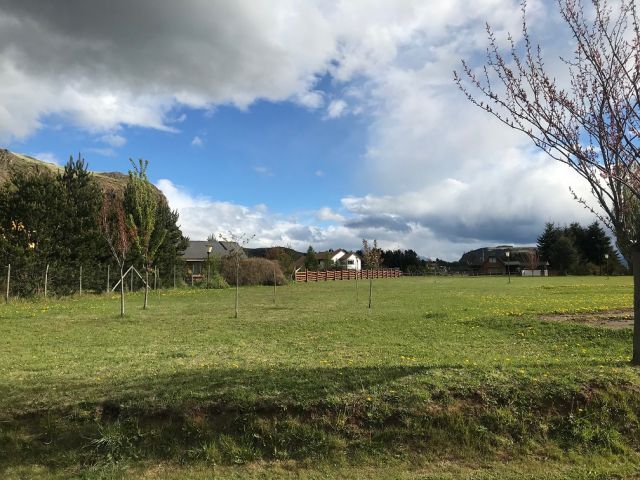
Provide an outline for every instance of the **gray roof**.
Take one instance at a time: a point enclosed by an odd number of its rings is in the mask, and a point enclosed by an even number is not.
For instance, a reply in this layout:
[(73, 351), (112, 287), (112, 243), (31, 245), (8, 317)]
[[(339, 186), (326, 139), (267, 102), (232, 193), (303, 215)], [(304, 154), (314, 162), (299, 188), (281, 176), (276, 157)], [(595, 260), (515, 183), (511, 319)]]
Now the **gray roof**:
[(210, 246), (212, 248), (211, 255), (215, 255), (221, 257), (228, 256), (235, 248), (240, 248), (238, 244), (234, 242), (204, 241), (194, 241), (190, 240), (188, 245), (182, 256), (186, 260), (199, 261), (207, 258), (207, 251)]

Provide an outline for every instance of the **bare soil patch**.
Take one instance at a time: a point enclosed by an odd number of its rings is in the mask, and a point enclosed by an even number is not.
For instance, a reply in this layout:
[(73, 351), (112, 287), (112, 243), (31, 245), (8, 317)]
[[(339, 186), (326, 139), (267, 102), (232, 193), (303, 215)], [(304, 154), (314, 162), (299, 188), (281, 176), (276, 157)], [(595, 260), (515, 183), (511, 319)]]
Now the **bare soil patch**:
[(538, 316), (541, 320), (579, 323), (614, 329), (633, 328), (633, 308), (628, 309), (620, 309), (594, 312), (563, 314), (550, 314)]

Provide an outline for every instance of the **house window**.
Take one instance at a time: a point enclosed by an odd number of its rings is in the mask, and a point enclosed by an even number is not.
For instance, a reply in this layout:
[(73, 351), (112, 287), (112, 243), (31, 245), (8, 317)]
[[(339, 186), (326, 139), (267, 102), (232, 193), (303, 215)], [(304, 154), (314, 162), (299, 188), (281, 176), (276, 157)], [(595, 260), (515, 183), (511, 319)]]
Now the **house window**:
[(202, 272), (202, 264), (198, 262), (194, 262), (192, 265), (192, 274), (195, 275), (200, 275)]
[(489, 259), (489, 263), (496, 263), (496, 261), (497, 261), (495, 257), (490, 257)]
[(354, 260), (348, 260), (348, 265), (354, 265)]

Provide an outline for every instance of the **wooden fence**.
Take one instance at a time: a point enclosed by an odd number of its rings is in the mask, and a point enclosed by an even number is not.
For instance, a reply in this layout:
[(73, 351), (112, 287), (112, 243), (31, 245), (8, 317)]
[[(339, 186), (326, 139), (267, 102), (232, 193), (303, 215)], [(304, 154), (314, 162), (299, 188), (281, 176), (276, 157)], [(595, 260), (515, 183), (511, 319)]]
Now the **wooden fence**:
[(318, 271), (300, 270), (295, 272), (295, 282), (311, 282), (324, 281), (347, 280), (378, 278), (396, 278), (403, 275), (399, 268), (390, 269), (362, 270), (338, 270)]

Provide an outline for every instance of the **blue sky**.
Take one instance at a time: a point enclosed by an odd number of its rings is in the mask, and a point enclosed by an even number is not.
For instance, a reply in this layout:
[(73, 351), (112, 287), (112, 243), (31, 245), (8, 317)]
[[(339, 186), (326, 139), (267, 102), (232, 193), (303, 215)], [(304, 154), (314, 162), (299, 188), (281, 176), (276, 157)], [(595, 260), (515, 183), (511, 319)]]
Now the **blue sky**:
[(365, 194), (364, 185), (359, 185), (358, 176), (348, 174), (362, 168), (361, 158), (365, 152), (367, 131), (364, 119), (360, 117), (329, 119), (315, 111), (288, 102), (276, 103), (259, 101), (244, 110), (223, 106), (212, 111), (183, 108), (171, 112), (171, 117), (181, 120), (169, 124), (177, 131), (169, 132), (137, 127), (121, 126), (115, 136), (126, 140), (125, 145), (112, 145), (102, 140), (105, 134), (89, 132), (74, 126), (60, 118), (47, 118), (42, 121), (46, 126), (24, 140), (14, 139), (7, 144), (9, 149), (32, 155), (38, 155), (64, 163), (70, 155), (77, 156), (79, 151), (95, 171), (128, 171), (130, 158), (145, 158), (150, 160), (150, 177), (153, 182), (167, 178), (194, 193), (203, 193), (231, 202), (250, 205), (268, 203), (270, 207), (284, 213), (316, 209), (318, 205), (338, 208), (340, 198), (349, 194)]
[[(569, 169), (543, 156), (525, 140), (469, 104), (453, 84), (452, 73), (464, 58), (479, 67), (486, 41), (485, 22), (491, 23), (503, 43), (509, 31), (520, 41), (520, 1), (511, 0), (459, 0), (391, 2), (387, 0), (320, 1), (188, 0), (183, 2), (70, 0), (65, 9), (35, 0), (0, 1), (0, 146), (60, 163), (80, 151), (95, 171), (127, 171), (129, 158), (149, 158), (151, 179), (180, 213), (182, 230), (194, 240), (230, 230), (255, 235), (252, 246), (289, 245), (298, 249), (359, 248), (362, 238), (376, 239), (383, 248), (413, 248), (424, 256), (457, 259), (464, 251), (489, 244), (532, 244), (547, 222), (590, 222), (594, 219), (572, 199), (568, 185), (588, 197), (588, 189)], [(538, 0), (528, 2), (529, 30), (540, 39), (548, 66), (563, 80), (559, 56), (571, 51), (571, 41), (557, 14), (555, 2)]]

